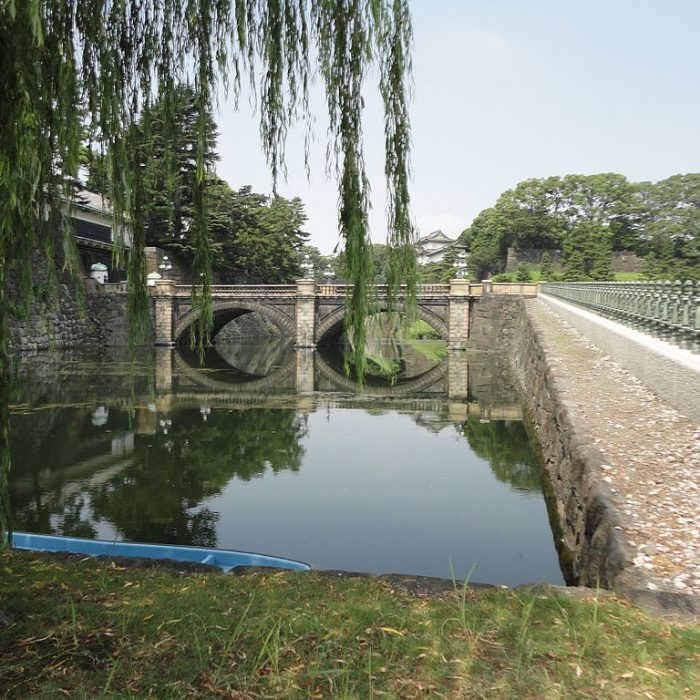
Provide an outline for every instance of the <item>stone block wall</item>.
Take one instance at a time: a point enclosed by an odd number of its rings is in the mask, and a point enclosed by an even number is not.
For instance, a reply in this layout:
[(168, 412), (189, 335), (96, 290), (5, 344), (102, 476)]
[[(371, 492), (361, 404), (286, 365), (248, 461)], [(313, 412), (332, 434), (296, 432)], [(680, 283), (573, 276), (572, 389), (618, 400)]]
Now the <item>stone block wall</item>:
[(612, 253), (612, 267), (615, 272), (626, 272), (637, 273), (642, 271), (643, 263), (643, 259), (639, 257), (634, 253), (630, 251), (616, 251)]
[(505, 270), (506, 273), (512, 273), (516, 272), (519, 265), (524, 262), (531, 268), (538, 267), (541, 263), (541, 259), (545, 252), (549, 253), (551, 264), (555, 271), (560, 271), (564, 269), (564, 263), (562, 251), (555, 249), (546, 250), (544, 249), (536, 249), (520, 250), (513, 248), (508, 248)]
[(522, 299), (513, 296), (486, 294), (475, 302), (472, 309), (471, 327), (468, 348), (473, 350), (488, 351), (508, 351), (513, 341), (517, 325), (517, 321), (522, 312), (521, 309)]
[(520, 300), (521, 310), (517, 320), (510, 353), (511, 363), (531, 421), (531, 426), (542, 450), (556, 509), (562, 543), (573, 564), (574, 573), (580, 585), (614, 587), (630, 583), (624, 580), (630, 570), (631, 554), (617, 530), (619, 523), (616, 512), (605, 490), (597, 479), (601, 458), (598, 452), (578, 426), (575, 407), (566, 402), (566, 377), (553, 361), (546, 336), (529, 310), (531, 304), (541, 302)]
[[(99, 345), (110, 347), (120, 347), (129, 345), (130, 327), (128, 309), (128, 297), (125, 284), (105, 285), (100, 285), (88, 279), (86, 297), (90, 311), (90, 315), (99, 330)], [(152, 322), (153, 316), (153, 299), (149, 296), (150, 316)], [(148, 339), (144, 342), (148, 345), (152, 345), (152, 340)]]
[(82, 287), (82, 279), (75, 280), (67, 273), (62, 271), (63, 260), (59, 252), (62, 248), (57, 244), (56, 272), (58, 291), (57, 304), (48, 299), (48, 276), (45, 265), (40, 256), (35, 255), (32, 272), (33, 297), (27, 315), (23, 309), (24, 300), (20, 296), (19, 272), (12, 267), (8, 269), (5, 290), (10, 304), (9, 337), (10, 352), (48, 349), (52, 347), (70, 348), (77, 347), (97, 347), (103, 343), (102, 327)]
[(80, 278), (73, 280), (69, 274), (62, 271), (60, 257), (56, 262), (56, 271), (58, 282), (58, 296), (57, 305), (48, 301), (46, 291), (47, 275), (38, 256), (33, 271), (34, 298), (31, 303), (29, 313), (25, 315), (21, 308), (23, 302), (19, 293), (19, 276), (15, 269), (8, 270), (6, 290), (11, 307), (9, 323), (9, 345), (11, 353), (59, 348), (63, 349), (78, 348), (85, 349), (109, 346), (125, 346), (129, 344), (129, 324), (126, 285), (122, 283), (101, 285), (90, 279)]
[[(564, 260), (562, 251), (555, 249), (547, 250), (541, 249), (518, 250), (513, 248), (508, 248), (505, 270), (506, 274), (516, 272), (519, 265), (524, 262), (531, 268), (539, 267), (543, 253), (548, 252), (550, 256), (550, 261), (554, 270), (559, 272), (564, 270)], [(644, 260), (631, 251), (613, 251), (612, 256), (612, 267), (615, 272), (641, 272)]]
[[(501, 351), (506, 356), (528, 415), (530, 428), (542, 451), (558, 527), (565, 558), (570, 559), (580, 585), (611, 587), (629, 586), (631, 555), (616, 528), (619, 524), (615, 510), (598, 478), (600, 459), (599, 453), (577, 427), (576, 408), (566, 403), (566, 377), (558, 369), (548, 345), (547, 338), (530, 309), (541, 301), (487, 295), (474, 305), (472, 331), (469, 347), (474, 350)], [(490, 373), (495, 381), (499, 380), (498, 363)]]
[(230, 343), (263, 341), (275, 338), (280, 337), (281, 333), (277, 326), (259, 313), (248, 313), (239, 317), (222, 328), (213, 341), (217, 344), (226, 344)]

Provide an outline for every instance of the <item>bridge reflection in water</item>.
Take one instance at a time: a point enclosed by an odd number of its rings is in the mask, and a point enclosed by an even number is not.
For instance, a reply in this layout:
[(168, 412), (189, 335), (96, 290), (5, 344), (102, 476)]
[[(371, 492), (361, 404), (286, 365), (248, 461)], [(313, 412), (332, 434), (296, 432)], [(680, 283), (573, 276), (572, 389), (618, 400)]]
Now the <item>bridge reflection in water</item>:
[(12, 400), (13, 468), (11, 491), (16, 529), (88, 537), (239, 548), (301, 558), (321, 567), (450, 576), (449, 559), (460, 577), (477, 561), (478, 581), (512, 584), (535, 580), (562, 581), (542, 497), (541, 468), (529, 445), (515, 391), (502, 359), (449, 354), (436, 364), (410, 359), (395, 384), (367, 383), (361, 396), (342, 372), (342, 358), (268, 342), (263, 347), (221, 346), (207, 356), (204, 366), (186, 351), (158, 347), (154, 356), (134, 365), (117, 356), (110, 361), (68, 357), (45, 358), (46, 370), (29, 361), (20, 370), (23, 380)]
[[(421, 359), (420, 352), (414, 352), (402, 374), (392, 381), (383, 378), (367, 377), (360, 393), (354, 379), (344, 374), (342, 354), (337, 350), (296, 348), (277, 339), (260, 344), (223, 345), (208, 349), (202, 363), (196, 353), (182, 349), (155, 348), (155, 387), (159, 406), (169, 402), (194, 401), (205, 398), (213, 402), (273, 395), (348, 394), (380, 399), (435, 399), (440, 402), (447, 400), (459, 415), (498, 420), (522, 420), (522, 409), (503, 359), (492, 356), (473, 358), (462, 352), (450, 352), (441, 359), (431, 359), (432, 353)], [(405, 357), (418, 344), (414, 343), (401, 353)], [(423, 347), (439, 346), (439, 342), (424, 341)], [(308, 401), (300, 400), (302, 404), (309, 405)]]

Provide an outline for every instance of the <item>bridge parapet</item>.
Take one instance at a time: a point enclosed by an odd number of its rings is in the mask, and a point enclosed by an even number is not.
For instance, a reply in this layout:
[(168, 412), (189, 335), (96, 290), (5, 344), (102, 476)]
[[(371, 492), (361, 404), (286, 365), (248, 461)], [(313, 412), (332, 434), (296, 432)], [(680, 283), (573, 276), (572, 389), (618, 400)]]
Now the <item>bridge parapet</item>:
[[(299, 284), (283, 284), (269, 285), (260, 284), (256, 285), (211, 285), (211, 294), (216, 297), (249, 297), (253, 298), (276, 297), (296, 297), (300, 291)], [(499, 283), (493, 282), (477, 283), (464, 280), (464, 285), (459, 287), (459, 295), (478, 297), (486, 293), (531, 296), (536, 296), (538, 291), (538, 283)], [(321, 298), (346, 297), (352, 293), (353, 285), (346, 284), (316, 283), (311, 280), (305, 280), (304, 295), (313, 294)], [(436, 284), (417, 285), (417, 298), (449, 297), (452, 293), (450, 284)], [(374, 285), (369, 289), (376, 298), (386, 298), (388, 294), (388, 285)], [(192, 292), (192, 285), (173, 285), (175, 296), (190, 296)], [(401, 285), (396, 292), (397, 299), (405, 295), (407, 286)], [(168, 280), (160, 280), (157, 286), (162, 287), (171, 284)]]
[[(295, 297), (297, 294), (297, 284), (289, 285), (211, 285), (211, 292), (213, 297), (239, 297), (254, 298), (277, 297)], [(175, 293), (179, 296), (191, 296), (192, 292), (192, 285), (175, 285)]]
[[(345, 297), (351, 295), (354, 285), (325, 283), (323, 284), (316, 284), (316, 295), (319, 297)], [(417, 298), (432, 297), (449, 296), (450, 290), (450, 286), (446, 284), (426, 284), (417, 286)], [(389, 289), (388, 285), (373, 285), (370, 289), (372, 294), (379, 298), (387, 298)], [(406, 294), (406, 285), (401, 285), (396, 292), (396, 296), (400, 298)]]

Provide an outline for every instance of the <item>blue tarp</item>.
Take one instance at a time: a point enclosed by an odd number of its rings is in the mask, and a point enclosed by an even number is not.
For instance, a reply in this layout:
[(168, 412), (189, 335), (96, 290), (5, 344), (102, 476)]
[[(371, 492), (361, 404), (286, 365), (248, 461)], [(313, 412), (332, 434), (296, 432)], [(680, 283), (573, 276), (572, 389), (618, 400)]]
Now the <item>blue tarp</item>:
[(219, 567), (226, 572), (237, 566), (252, 566), (271, 567), (301, 571), (311, 569), (308, 564), (292, 560), (259, 554), (238, 551), (185, 546), (135, 543), (96, 540), (19, 532), (14, 532), (13, 537), (13, 548), (51, 552), (64, 552), (94, 556), (134, 557), (139, 558), (162, 559), (205, 564)]

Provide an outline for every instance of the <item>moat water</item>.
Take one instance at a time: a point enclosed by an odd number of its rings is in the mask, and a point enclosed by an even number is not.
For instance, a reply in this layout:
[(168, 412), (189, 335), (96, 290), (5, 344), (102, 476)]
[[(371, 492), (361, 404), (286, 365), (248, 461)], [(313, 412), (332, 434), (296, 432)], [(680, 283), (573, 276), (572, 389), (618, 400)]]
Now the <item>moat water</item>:
[(253, 551), (302, 560), (317, 568), (464, 578), (507, 586), (528, 582), (563, 582), (543, 494), (541, 465), (526, 432), (519, 402), (502, 362), (441, 353), (434, 344), (414, 343), (399, 349), (400, 374), (392, 381), (371, 376), (361, 394), (343, 374), (340, 353), (295, 350), (284, 343), (221, 346), (209, 353), (203, 366), (186, 351), (148, 348), (131, 363), (126, 352), (111, 350), (96, 354), (65, 353), (24, 356), (18, 365), (16, 387), (11, 398), (12, 465), (11, 494), (16, 530), (114, 540), (199, 545)]

